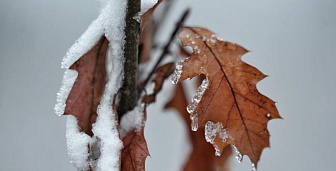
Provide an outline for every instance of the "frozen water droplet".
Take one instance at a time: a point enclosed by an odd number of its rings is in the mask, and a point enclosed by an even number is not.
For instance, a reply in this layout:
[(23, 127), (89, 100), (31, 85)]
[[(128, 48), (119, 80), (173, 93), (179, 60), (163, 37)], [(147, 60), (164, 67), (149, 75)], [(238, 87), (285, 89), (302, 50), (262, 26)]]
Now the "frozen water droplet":
[(202, 41), (206, 41), (207, 38), (206, 37), (202, 37)]
[(190, 116), (191, 122), (191, 130), (193, 131), (197, 131), (198, 129), (198, 116), (197, 111), (195, 114), (191, 114)]
[(236, 158), (239, 163), (242, 163), (243, 158), (241, 154), (240, 153), (236, 155)]
[(257, 171), (257, 170), (254, 163), (251, 164), (252, 168), (252, 171)]
[(241, 153), (240, 153), (238, 149), (234, 144), (233, 147), (235, 150), (236, 154), (236, 158), (239, 163), (242, 163), (243, 157)]
[(193, 45), (196, 43), (193, 41), (190, 43)]
[(215, 151), (215, 155), (217, 156), (221, 156), (221, 153), (217, 145), (214, 145)]
[(191, 102), (187, 107), (187, 111), (189, 114), (193, 114), (193, 113), (195, 110), (197, 106), (197, 103), (193, 102)]
[(200, 38), (200, 36), (198, 35), (196, 35), (195, 38)]
[(212, 144), (213, 144), (214, 147), (216, 151), (216, 155), (218, 149), (216, 149), (217, 145), (218, 144), (215, 144), (214, 140), (216, 137), (220, 139), (224, 142), (228, 141), (227, 140), (227, 138), (232, 139), (230, 135), (228, 133), (226, 129), (224, 129), (222, 123), (218, 122), (216, 124), (211, 121), (208, 121), (205, 126), (205, 137), (206, 141)]
[(171, 78), (172, 82), (172, 84), (177, 84), (179, 79), (180, 79), (182, 73), (183, 65), (184, 60), (183, 60), (179, 62), (177, 62), (175, 71), (174, 72)]
[(137, 21), (139, 24), (140, 22), (140, 26), (142, 24), (141, 15), (139, 12), (138, 14), (133, 17), (133, 19)]
[(190, 34), (187, 34), (186, 37), (188, 40), (190, 38)]
[(216, 44), (216, 40), (212, 38), (209, 40), (212, 45), (215, 45)]
[(269, 119), (271, 116), (271, 114), (269, 113), (266, 115)]

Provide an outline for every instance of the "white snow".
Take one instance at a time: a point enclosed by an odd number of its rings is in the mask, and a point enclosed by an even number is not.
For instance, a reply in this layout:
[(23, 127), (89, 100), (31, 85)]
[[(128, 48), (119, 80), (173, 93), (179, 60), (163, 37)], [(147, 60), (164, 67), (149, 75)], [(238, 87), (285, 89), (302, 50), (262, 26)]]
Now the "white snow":
[(66, 137), (67, 141), (68, 153), (70, 160), (74, 167), (75, 166), (77, 170), (82, 171), (87, 171), (89, 168), (89, 164), (87, 161), (89, 154), (88, 144), (89, 144), (91, 140), (90, 136), (80, 131), (77, 124), (77, 120), (74, 115), (69, 115), (67, 116)]
[(57, 101), (54, 109), (56, 114), (60, 116), (64, 114), (64, 112), (66, 104), (66, 100), (69, 94), (76, 79), (78, 75), (78, 74), (76, 71), (67, 69), (64, 74), (62, 82), (62, 85), (58, 93), (57, 94)]
[[(74, 116), (69, 116), (67, 127), (67, 135), (68, 151), (72, 164), (79, 170), (87, 170), (90, 161), (88, 159), (89, 155), (88, 150), (88, 144), (91, 143), (91, 149), (100, 149), (99, 160), (94, 162), (94, 166), (95, 170), (110, 171), (119, 170), (119, 165), (120, 151), (122, 147), (122, 142), (119, 137), (116, 118), (112, 106), (113, 97), (115, 96), (122, 84), (123, 76), (124, 50), (125, 36), (124, 31), (127, 1), (123, 0), (110, 0), (99, 16), (88, 28), (69, 50), (63, 59), (62, 63), (62, 67), (67, 69), (82, 56), (92, 48), (103, 35), (109, 40), (109, 46), (107, 54), (110, 61), (108, 67), (108, 80), (99, 106), (97, 110), (98, 115), (96, 123), (93, 125), (92, 132), (94, 133), (94, 137), (90, 137), (84, 133), (79, 132), (76, 119)], [(63, 84), (58, 94), (57, 103), (55, 107), (55, 110), (58, 115), (64, 114), (65, 105), (65, 101), (78, 75), (76, 71), (68, 70), (65, 73), (63, 80)], [(102, 3), (106, 1), (101, 1)]]
[(87, 30), (83, 33), (79, 39), (75, 41), (75, 43), (68, 51), (64, 57), (62, 63), (61, 67), (64, 68), (68, 68), (82, 56), (92, 48), (99, 40), (104, 34), (104, 27), (102, 27), (103, 22), (105, 17), (104, 18), (103, 12), (98, 18), (91, 23)]
[(121, 137), (122, 137), (126, 136), (127, 133), (133, 130), (135, 130), (137, 133), (142, 128), (144, 124), (143, 119), (144, 121), (144, 109), (142, 105), (138, 106), (136, 106), (133, 110), (128, 112), (121, 118), (120, 127), (120, 133)]

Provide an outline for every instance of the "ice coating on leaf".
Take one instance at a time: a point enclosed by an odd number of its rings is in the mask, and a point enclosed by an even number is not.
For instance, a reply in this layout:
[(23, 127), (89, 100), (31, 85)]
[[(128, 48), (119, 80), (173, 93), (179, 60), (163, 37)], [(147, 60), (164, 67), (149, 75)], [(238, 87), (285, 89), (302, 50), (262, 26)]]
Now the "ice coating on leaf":
[(62, 85), (58, 93), (57, 94), (57, 101), (54, 109), (56, 114), (60, 116), (64, 114), (64, 112), (66, 104), (66, 100), (78, 75), (77, 71), (67, 69), (64, 74), (62, 82)]
[(129, 132), (135, 129), (136, 132), (140, 131), (143, 125), (144, 115), (144, 109), (142, 105), (138, 106), (136, 106), (133, 110), (128, 112), (121, 118), (120, 127), (120, 134), (122, 138)]
[(182, 70), (184, 59), (182, 60), (181, 61), (176, 63), (176, 67), (174, 73), (173, 73), (171, 78), (172, 82), (172, 84), (177, 84), (181, 76), (182, 72)]
[(198, 89), (196, 94), (188, 105), (187, 108), (187, 110), (190, 115), (191, 121), (191, 127), (193, 131), (197, 131), (198, 127), (198, 115), (196, 111), (195, 113), (195, 109), (196, 109), (198, 104), (202, 98), (203, 95), (205, 91), (208, 88), (209, 82), (207, 78), (205, 79), (204, 79)]
[(87, 161), (89, 155), (88, 150), (89, 152), (88, 145), (91, 141), (91, 137), (84, 133), (79, 131), (79, 128), (77, 124), (77, 119), (72, 115), (68, 115), (67, 117), (66, 132), (66, 136), (68, 151), (68, 155), (70, 159), (70, 163), (74, 166), (75, 166), (77, 170), (84, 171), (88, 170), (89, 168), (89, 164)]
[(216, 146), (215, 139), (216, 137), (221, 139), (223, 142), (227, 142), (228, 139), (232, 139), (232, 138), (229, 134), (227, 130), (224, 128), (223, 127), (222, 123), (219, 122), (215, 123), (211, 122), (213, 121), (208, 121), (205, 126), (205, 138), (207, 142), (211, 143), (214, 147), (216, 151), (216, 156), (220, 156), (221, 154), (220, 150), (217, 145)]
[(238, 149), (235, 145), (231, 146), (234, 148), (236, 154), (236, 158), (239, 163), (242, 163), (243, 157), (239, 150)]

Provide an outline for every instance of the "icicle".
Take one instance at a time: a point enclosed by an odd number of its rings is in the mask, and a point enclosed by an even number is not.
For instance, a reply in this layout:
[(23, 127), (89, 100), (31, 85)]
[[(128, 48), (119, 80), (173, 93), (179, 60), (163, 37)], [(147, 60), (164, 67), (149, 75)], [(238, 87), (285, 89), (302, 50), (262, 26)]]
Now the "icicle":
[(228, 134), (228, 133), (226, 129), (224, 129), (222, 123), (218, 122), (215, 125), (212, 121), (208, 121), (206, 125), (205, 126), (205, 137), (206, 141), (212, 144), (213, 144), (214, 147), (216, 151), (215, 155), (217, 156), (221, 156), (220, 151), (218, 147), (215, 143), (214, 140), (216, 137), (221, 139), (223, 141), (221, 142), (226, 142), (228, 138), (231, 139), (233, 138)]
[(251, 164), (252, 168), (252, 171), (257, 171), (257, 170), (254, 163)]
[(195, 111), (197, 107), (197, 106), (201, 99), (205, 91), (208, 87), (209, 82), (207, 78), (203, 80), (201, 85), (198, 89), (196, 94), (193, 98), (191, 102), (188, 104), (187, 108), (187, 112), (191, 115), (190, 117), (192, 121), (192, 129), (193, 131), (197, 131), (198, 127), (198, 122), (195, 121), (198, 121), (198, 117), (197, 112), (195, 115)]
[(215, 155), (217, 156), (221, 156), (221, 153), (217, 145), (213, 144), (215, 145), (213, 145), (215, 149)]
[(198, 115), (196, 111), (195, 114), (191, 114), (190, 116), (191, 122), (191, 127), (192, 131), (197, 131), (198, 127)]
[(238, 149), (234, 144), (233, 147), (235, 150), (236, 154), (236, 158), (239, 163), (242, 163), (243, 157), (241, 153), (240, 153)]
[(183, 64), (184, 60), (183, 60), (179, 62), (177, 62), (175, 71), (174, 72), (171, 78), (172, 82), (172, 84), (177, 84), (181, 76), (182, 72)]

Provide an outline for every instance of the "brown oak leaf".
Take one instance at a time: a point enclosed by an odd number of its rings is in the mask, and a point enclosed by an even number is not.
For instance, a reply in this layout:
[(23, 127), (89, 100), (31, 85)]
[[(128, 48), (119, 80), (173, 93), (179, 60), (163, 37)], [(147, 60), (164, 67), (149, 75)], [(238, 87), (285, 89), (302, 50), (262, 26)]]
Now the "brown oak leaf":
[(106, 58), (106, 54), (108, 47), (108, 40), (103, 36), (91, 50), (90, 50), (74, 63), (70, 68), (71, 70), (75, 70), (78, 72), (78, 76), (72, 88), (66, 101), (66, 105), (64, 114), (69, 114), (73, 115), (77, 118), (80, 131), (92, 136), (92, 123), (96, 123), (95, 122), (97, 115), (97, 108), (100, 102), (101, 97), (103, 93), (106, 82), (106, 71), (105, 66)]
[(212, 32), (204, 28), (192, 27), (186, 27), (181, 30), (179, 36), (183, 45), (192, 47), (193, 53), (182, 64), (182, 73), (179, 81), (194, 77), (201, 74), (205, 75), (208, 80), (208, 85), (203, 95), (196, 108), (192, 114), (197, 114), (199, 127), (211, 126), (211, 123), (223, 127), (219, 130), (224, 134), (217, 133), (214, 137), (209, 138), (214, 138), (212, 142), (215, 148), (222, 152), (224, 148), (229, 144), (233, 145), (239, 150), (242, 155), (247, 155), (256, 166), (262, 152), (265, 147), (269, 147), (269, 133), (267, 129), (267, 124), (270, 119), (277, 118), (281, 118), (273, 101), (259, 92), (256, 87), (257, 83), (267, 76), (254, 67), (246, 63), (241, 60), (242, 55), (248, 52), (246, 49), (236, 44), (219, 40)]
[[(147, 143), (144, 136), (144, 126), (138, 131), (133, 130), (127, 133), (126, 136), (122, 139), (124, 147), (122, 150), (121, 155), (121, 171), (144, 171), (145, 169), (145, 162), (146, 158), (150, 155), (148, 150)], [(146, 119), (146, 105), (144, 108), (144, 119), (144, 123)]]
[[(232, 153), (232, 150), (230, 146), (225, 147), (220, 157), (214, 155), (214, 150), (211, 144), (207, 143), (204, 137), (204, 126), (198, 131), (194, 132), (189, 129), (189, 135), (191, 140), (192, 146), (192, 151), (184, 167), (184, 171), (201, 171), (205, 170), (212, 171), (218, 170), (227, 171), (229, 170), (229, 162), (228, 160)], [(186, 123), (188, 125), (192, 124), (191, 123), (189, 115), (185, 109), (188, 104), (182, 83), (179, 83), (176, 87), (174, 97), (166, 104), (165, 108), (175, 108)]]
[(143, 96), (142, 101), (142, 102), (147, 104), (155, 102), (156, 97), (157, 93), (161, 90), (165, 79), (169, 77), (173, 72), (175, 68), (174, 63), (168, 63), (166, 64), (161, 66), (156, 69), (155, 74), (156, 74), (154, 79), (151, 81), (155, 83), (155, 85), (154, 90), (152, 94)]

